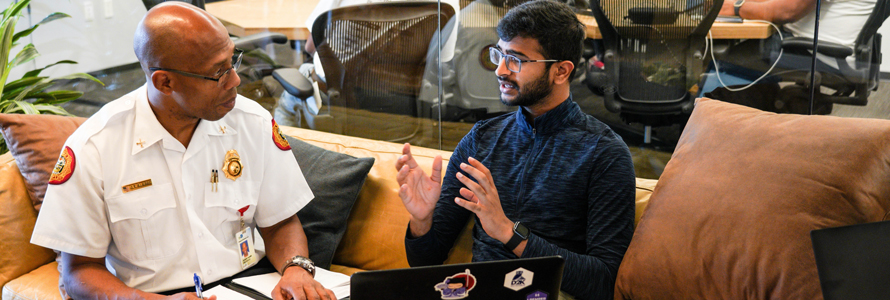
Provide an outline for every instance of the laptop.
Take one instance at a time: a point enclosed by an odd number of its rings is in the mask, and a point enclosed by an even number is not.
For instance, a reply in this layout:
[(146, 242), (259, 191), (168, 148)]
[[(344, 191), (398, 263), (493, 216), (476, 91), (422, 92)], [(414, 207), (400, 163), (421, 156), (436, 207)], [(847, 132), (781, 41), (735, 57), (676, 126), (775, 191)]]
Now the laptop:
[(827, 229), (813, 230), (811, 234), (818, 273), (824, 300), (883, 299), (890, 299), (890, 221), (882, 221)]
[(351, 300), (384, 299), (488, 299), (557, 300), (564, 266), (564, 259), (559, 256), (470, 263), (360, 272), (351, 275)]

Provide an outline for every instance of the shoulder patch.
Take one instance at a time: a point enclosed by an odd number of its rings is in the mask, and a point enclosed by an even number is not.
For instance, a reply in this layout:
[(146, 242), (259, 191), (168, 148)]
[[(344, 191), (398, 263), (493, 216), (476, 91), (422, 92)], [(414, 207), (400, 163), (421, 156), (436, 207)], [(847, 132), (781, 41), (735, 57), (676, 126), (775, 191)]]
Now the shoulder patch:
[(76, 161), (75, 156), (73, 151), (70, 147), (66, 146), (63, 150), (52, 172), (48, 182), (49, 184), (58, 185), (66, 182), (72, 175), (76, 165)]
[(278, 148), (284, 151), (291, 150), (291, 147), (280, 130), (277, 124), (273, 118), (272, 123), (272, 137), (273, 141)]

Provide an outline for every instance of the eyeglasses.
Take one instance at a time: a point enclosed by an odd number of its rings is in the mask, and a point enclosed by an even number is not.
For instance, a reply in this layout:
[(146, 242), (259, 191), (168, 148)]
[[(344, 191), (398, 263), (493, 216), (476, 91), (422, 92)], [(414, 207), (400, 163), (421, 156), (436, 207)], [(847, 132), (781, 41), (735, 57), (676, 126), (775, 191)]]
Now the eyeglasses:
[(190, 77), (199, 78), (214, 81), (216, 81), (218, 87), (225, 86), (228, 82), (229, 78), (227, 75), (230, 71), (239, 67), (242, 61), (242, 58), (244, 51), (236, 48), (233, 54), (231, 67), (227, 68), (224, 70), (221, 69), (214, 74), (214, 77), (209, 77), (201, 75), (178, 70), (172, 69), (153, 67), (148, 69), (153, 72), (156, 71), (166, 71), (171, 72)]
[(560, 60), (522, 60), (517, 57), (513, 55), (505, 54), (496, 48), (494, 47), (490, 47), (490, 61), (496, 65), (500, 64), (502, 57), (505, 61), (507, 69), (512, 72), (517, 73), (521, 71), (521, 67), (522, 63), (527, 62), (557, 62)]

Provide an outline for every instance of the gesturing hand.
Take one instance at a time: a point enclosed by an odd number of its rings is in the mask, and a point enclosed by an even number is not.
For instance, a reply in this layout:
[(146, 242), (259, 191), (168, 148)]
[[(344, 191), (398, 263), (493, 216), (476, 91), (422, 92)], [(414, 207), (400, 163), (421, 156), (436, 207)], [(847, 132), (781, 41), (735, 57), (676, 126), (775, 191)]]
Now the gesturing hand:
[(441, 180), (442, 160), (442, 156), (436, 156), (432, 165), (432, 174), (427, 177), (424, 171), (420, 168), (410, 152), (410, 144), (406, 143), (403, 148), (403, 155), (397, 159), (395, 167), (398, 170), (397, 181), (400, 186), (399, 195), (411, 217), (409, 226), (413, 235), (416, 237), (426, 234), (430, 229), (432, 222), (432, 215), (441, 192)]
[(459, 172), (456, 175), (457, 179), (467, 187), (461, 188), (460, 194), (463, 198), (458, 197), (454, 199), (455, 203), (476, 214), (480, 221), (484, 231), (493, 238), (505, 243), (512, 237), (512, 227), (513, 223), (508, 219), (503, 211), (495, 184), (489, 169), (476, 159), (470, 157), (468, 160), (469, 164), (461, 163), (460, 168), (470, 176), (476, 180), (476, 182)]

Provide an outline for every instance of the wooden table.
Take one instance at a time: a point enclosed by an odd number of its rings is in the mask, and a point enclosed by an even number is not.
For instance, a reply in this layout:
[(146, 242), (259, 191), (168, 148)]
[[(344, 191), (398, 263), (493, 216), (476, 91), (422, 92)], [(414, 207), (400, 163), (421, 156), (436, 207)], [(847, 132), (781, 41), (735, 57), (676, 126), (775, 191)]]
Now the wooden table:
[[(714, 39), (765, 39), (771, 35), (776, 31), (771, 26), (765, 23), (746, 21), (742, 23), (714, 22), (711, 28), (711, 32)], [(587, 26), (586, 37), (594, 39), (601, 39), (602, 37), (599, 31), (598, 26), (593, 16), (583, 15), (578, 15), (579, 20)]]
[[(306, 40), (309, 36), (309, 31), (305, 24), (311, 12), (318, 3), (318, 0), (229, 0), (206, 4), (206, 10), (221, 20), (231, 34), (241, 36), (264, 32), (273, 32), (282, 33), (292, 40)], [(712, 26), (711, 31), (715, 39), (763, 39), (768, 37), (775, 31), (770, 25), (763, 23), (747, 22), (741, 23), (731, 23), (715, 22)], [(594, 17), (585, 15), (578, 15), (579, 19), (587, 26), (587, 38), (602, 39)]]
[(229, 0), (204, 4), (206, 11), (215, 16), (225, 25), (230, 34), (237, 36), (244, 36), (264, 32), (274, 32), (283, 34), (291, 40), (306, 40), (309, 36), (309, 30), (305, 25), (309, 15), (318, 3), (318, 0)]

